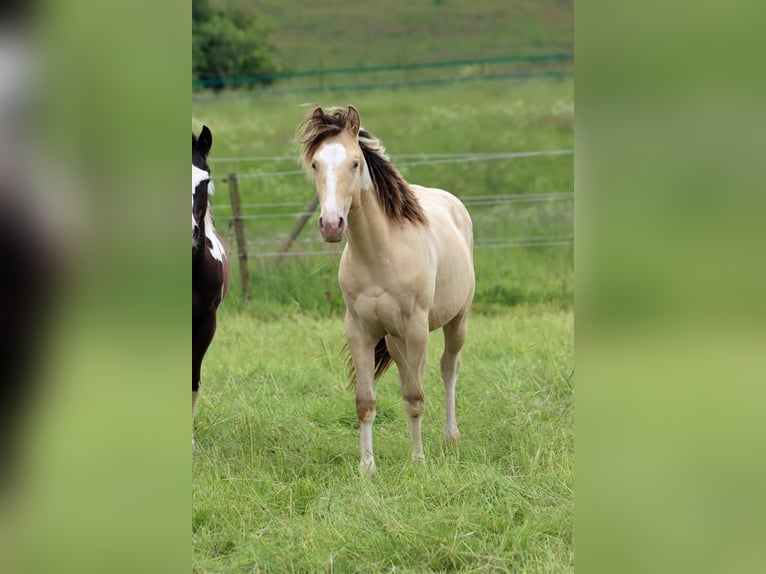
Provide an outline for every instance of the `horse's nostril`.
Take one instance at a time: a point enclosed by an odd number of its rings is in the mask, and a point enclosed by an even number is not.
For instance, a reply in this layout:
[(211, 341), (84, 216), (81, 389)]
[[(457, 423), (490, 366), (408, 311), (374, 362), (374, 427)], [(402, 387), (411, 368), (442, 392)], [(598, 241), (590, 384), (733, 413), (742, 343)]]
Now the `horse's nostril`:
[(343, 228), (344, 220), (342, 216), (339, 218), (338, 229), (342, 229)]
[(320, 228), (321, 227), (323, 227), (323, 219), (320, 215), (318, 223), (319, 223)]

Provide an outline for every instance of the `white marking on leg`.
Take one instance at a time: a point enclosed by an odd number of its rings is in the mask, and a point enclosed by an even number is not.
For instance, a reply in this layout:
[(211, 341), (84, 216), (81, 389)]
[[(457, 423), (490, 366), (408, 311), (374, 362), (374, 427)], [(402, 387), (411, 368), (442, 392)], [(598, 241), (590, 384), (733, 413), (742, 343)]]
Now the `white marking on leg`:
[(425, 457), (422, 445), (421, 428), (422, 416), (418, 416), (416, 417), (408, 417), (408, 424), (412, 447), (412, 460), (416, 462), (425, 463)]
[(451, 355), (445, 352), (441, 360), (441, 371), (445, 387), (446, 418), (445, 420), (444, 437), (446, 441), (458, 441), (460, 436), (456, 420), (455, 392), (459, 363), (459, 355)]
[(374, 476), (376, 469), (373, 450), (372, 435), (373, 424), (377, 413), (373, 410), (369, 416), (369, 421), (360, 421), (360, 445), (361, 449), (360, 472), (365, 476)]

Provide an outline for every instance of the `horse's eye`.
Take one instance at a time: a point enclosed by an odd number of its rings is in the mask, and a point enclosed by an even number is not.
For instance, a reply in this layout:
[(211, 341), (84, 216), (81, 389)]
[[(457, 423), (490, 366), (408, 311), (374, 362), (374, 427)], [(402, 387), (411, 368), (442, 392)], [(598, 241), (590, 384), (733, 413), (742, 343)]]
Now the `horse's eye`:
[(358, 168), (359, 166), (359, 161), (357, 160), (356, 159), (353, 163), (353, 168), (354, 170)]
[(311, 166), (312, 169), (315, 170), (317, 169), (317, 166), (316, 161), (312, 161)]

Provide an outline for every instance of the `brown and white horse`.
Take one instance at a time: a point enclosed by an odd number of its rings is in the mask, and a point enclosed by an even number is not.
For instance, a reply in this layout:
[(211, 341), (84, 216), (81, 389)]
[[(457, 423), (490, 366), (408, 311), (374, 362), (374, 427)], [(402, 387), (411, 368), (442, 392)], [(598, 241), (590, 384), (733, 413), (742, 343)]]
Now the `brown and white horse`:
[[(230, 277), (230, 261), (222, 241), (215, 229), (209, 202), (209, 194), (214, 191), (207, 160), (212, 144), (212, 135), (207, 126), (203, 126), (199, 136), (192, 135), (192, 222), (193, 226), (192, 269), (193, 308), (192, 313), (193, 352), (192, 377), (192, 426), (199, 388), (201, 365), (206, 351), (214, 336), (216, 328), (216, 312), (228, 289)], [(192, 434), (192, 446), (195, 441)]]
[(442, 327), (446, 344), (440, 363), (446, 396), (445, 440), (459, 440), (455, 411), (455, 390), (461, 351), (466, 339), (466, 323), (475, 288), (472, 223), (464, 204), (448, 192), (407, 183), (386, 156), (381, 142), (361, 127), (358, 111), (352, 105), (345, 109), (333, 108), (327, 114), (318, 106), (300, 125), (297, 136), (305, 169), (315, 182), (321, 207), (319, 230), (325, 242), (339, 242), (346, 233), (348, 239), (340, 261), (339, 282), (346, 306), (345, 331), (355, 378), (356, 408), (360, 424), (361, 474), (373, 475), (376, 470), (372, 441), (372, 427), (376, 414), (374, 383), (394, 359), (398, 369), (404, 407), (408, 416), (413, 461), (425, 461), (421, 437), (421, 422), (424, 410), (423, 378), (429, 332)]

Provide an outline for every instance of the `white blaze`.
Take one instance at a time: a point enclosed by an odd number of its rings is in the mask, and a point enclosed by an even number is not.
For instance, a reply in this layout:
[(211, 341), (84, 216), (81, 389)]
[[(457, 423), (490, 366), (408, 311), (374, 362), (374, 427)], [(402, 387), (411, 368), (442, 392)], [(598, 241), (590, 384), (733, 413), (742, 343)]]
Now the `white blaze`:
[(337, 202), (337, 170), (340, 163), (347, 158), (346, 148), (341, 143), (330, 143), (323, 146), (315, 157), (326, 166), (326, 196), (325, 201), (322, 207), (322, 212), (331, 215), (341, 215), (339, 206)]

